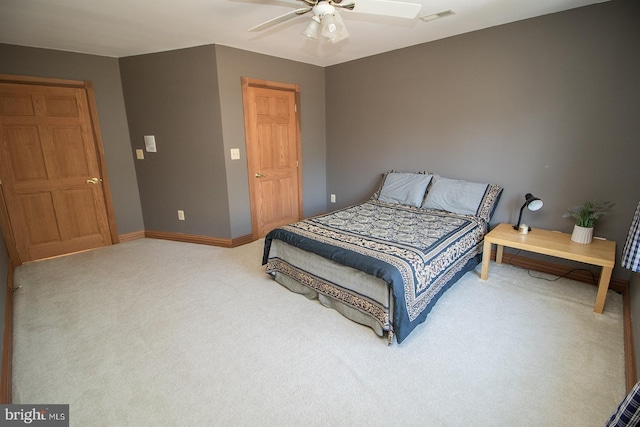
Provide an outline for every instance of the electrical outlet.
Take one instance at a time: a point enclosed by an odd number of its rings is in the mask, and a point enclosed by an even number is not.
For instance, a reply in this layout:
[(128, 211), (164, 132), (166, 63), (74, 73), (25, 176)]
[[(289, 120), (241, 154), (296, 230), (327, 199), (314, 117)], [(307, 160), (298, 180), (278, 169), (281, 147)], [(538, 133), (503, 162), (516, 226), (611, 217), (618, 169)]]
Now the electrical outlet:
[(178, 217), (178, 219), (184, 221), (185, 219), (185, 215), (183, 210), (179, 210), (177, 211)]
[(336, 196), (335, 194), (331, 194), (330, 197), (331, 204), (332, 203), (336, 203)]

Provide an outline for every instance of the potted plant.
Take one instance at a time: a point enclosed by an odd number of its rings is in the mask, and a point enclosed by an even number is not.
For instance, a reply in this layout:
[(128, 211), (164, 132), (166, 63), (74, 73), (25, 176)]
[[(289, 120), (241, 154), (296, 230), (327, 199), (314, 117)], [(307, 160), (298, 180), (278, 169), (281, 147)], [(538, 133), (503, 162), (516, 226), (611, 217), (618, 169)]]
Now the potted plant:
[(591, 243), (593, 236), (593, 228), (597, 219), (604, 215), (606, 215), (608, 210), (614, 206), (614, 203), (610, 202), (594, 201), (586, 201), (581, 205), (575, 206), (569, 209), (567, 213), (562, 216), (575, 218), (575, 224), (571, 239), (573, 241), (579, 243), (587, 244)]

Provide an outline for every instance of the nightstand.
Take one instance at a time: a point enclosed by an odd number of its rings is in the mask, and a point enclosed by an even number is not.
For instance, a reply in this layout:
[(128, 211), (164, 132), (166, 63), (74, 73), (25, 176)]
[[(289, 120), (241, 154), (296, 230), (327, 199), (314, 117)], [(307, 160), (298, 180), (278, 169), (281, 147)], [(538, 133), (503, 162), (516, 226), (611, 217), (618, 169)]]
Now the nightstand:
[(573, 242), (570, 234), (540, 229), (534, 229), (527, 234), (521, 234), (513, 228), (511, 224), (501, 223), (484, 236), (484, 240), (481, 279), (485, 280), (488, 278), (492, 244), (496, 244), (496, 263), (501, 264), (504, 246), (516, 249), (548, 255), (598, 266), (602, 268), (598, 286), (598, 290), (594, 307), (594, 312), (602, 314), (613, 268), (615, 263), (615, 251), (616, 245), (615, 241), (596, 239), (590, 244), (581, 244)]

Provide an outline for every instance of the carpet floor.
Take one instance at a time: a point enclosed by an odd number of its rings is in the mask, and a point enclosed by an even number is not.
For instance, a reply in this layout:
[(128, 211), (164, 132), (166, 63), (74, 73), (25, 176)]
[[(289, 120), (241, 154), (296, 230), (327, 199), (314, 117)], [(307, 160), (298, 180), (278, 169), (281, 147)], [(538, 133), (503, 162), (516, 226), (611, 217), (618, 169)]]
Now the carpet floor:
[(445, 294), (427, 318), (402, 344), (389, 345), (366, 327), (354, 323), (316, 302), (291, 292), (269, 278), (260, 264), (263, 240), (231, 249), (151, 239), (142, 239), (74, 255), (26, 264), (16, 269), (14, 301), (13, 403), (69, 403), (71, 426), (312, 426), (319, 425), (486, 426), (602, 426), (625, 395), (622, 296), (610, 290), (603, 315), (592, 313), (597, 287), (565, 279), (550, 281), (532, 277), (526, 270), (492, 263), (487, 282), (479, 279), (479, 268), (468, 273)]

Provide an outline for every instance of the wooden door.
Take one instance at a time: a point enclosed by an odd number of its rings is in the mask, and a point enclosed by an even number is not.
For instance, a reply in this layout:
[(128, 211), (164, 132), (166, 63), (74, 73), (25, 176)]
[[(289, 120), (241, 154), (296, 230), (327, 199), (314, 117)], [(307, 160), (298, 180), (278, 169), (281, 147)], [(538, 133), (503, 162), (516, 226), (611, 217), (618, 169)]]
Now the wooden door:
[(103, 178), (98, 156), (96, 135), (89, 106), (89, 100), (85, 88), (13, 83), (0, 83), (0, 177), (11, 236), (19, 257), (19, 263), (112, 244), (112, 238), (103, 186)]
[(302, 211), (299, 125), (297, 108), (298, 86), (242, 78), (247, 156), (252, 217), (253, 238), (263, 237), (274, 228), (300, 220)]

